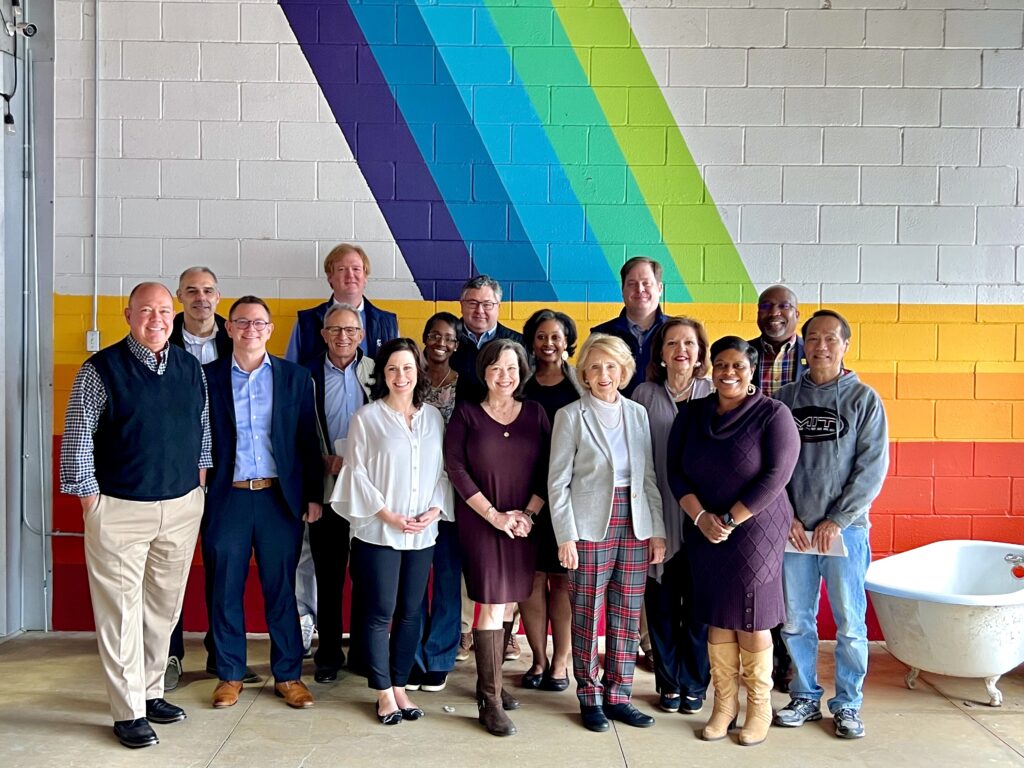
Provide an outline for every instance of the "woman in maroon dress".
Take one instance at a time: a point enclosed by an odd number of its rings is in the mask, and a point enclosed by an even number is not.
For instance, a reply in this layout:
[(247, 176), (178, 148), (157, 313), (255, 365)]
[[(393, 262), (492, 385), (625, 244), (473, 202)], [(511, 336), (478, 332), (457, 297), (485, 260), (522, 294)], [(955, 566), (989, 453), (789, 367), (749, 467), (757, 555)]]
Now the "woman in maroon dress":
[(711, 346), (714, 394), (681, 407), (669, 438), (669, 484), (684, 514), (684, 535), (694, 583), (694, 618), (709, 625), (709, 652), (715, 696), (713, 713), (701, 735), (706, 740), (722, 739), (734, 724), (738, 708), (738, 679), (741, 675), (747, 690), (747, 711), (739, 740), (744, 746), (763, 742), (771, 722), (772, 652), (771, 628), (785, 620), (782, 586), (782, 559), (793, 512), (785, 489), (799, 456), (800, 440), (792, 415), (785, 406), (763, 395), (752, 383), (757, 363), (757, 351), (740, 337), (726, 336)]
[(541, 405), (518, 400), (528, 372), (525, 352), (520, 344), (508, 339), (498, 339), (485, 344), (477, 359), (477, 374), (487, 387), (482, 403), (458, 402), (445, 434), (445, 458), (448, 475), (456, 491), (455, 514), (468, 596), (480, 606), (474, 638), (478, 678), (477, 696), (480, 722), (494, 735), (514, 735), (517, 729), (503, 710), (519, 708), (518, 702), (501, 687), (501, 666), (512, 622), (503, 623), (506, 604), (527, 600), (533, 588), (536, 554), (532, 538), (533, 518), (544, 506), (551, 425)]

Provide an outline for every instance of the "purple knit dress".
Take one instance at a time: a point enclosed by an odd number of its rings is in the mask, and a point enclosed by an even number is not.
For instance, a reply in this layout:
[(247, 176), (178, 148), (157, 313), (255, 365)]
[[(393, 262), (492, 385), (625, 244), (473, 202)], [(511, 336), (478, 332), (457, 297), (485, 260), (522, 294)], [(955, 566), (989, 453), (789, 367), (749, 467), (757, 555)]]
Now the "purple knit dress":
[(694, 615), (697, 620), (718, 628), (752, 631), (774, 628), (785, 619), (782, 579), (783, 552), (794, 513), (785, 490), (799, 455), (800, 439), (793, 417), (786, 406), (757, 392), (731, 411), (719, 416), (717, 394), (686, 403), (680, 410), (669, 438), (668, 479), (676, 500), (692, 492), (709, 514), (723, 514), (741, 500), (755, 516), (736, 528), (724, 543), (713, 544), (686, 518), (684, 525), (684, 538), (694, 580)]

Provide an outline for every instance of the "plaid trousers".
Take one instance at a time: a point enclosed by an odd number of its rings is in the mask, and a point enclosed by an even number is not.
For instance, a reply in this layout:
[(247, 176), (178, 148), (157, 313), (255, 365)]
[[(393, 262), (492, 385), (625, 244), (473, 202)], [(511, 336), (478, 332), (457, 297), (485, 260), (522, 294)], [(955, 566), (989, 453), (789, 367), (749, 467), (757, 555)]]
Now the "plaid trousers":
[[(629, 702), (639, 638), (639, 620), (645, 589), (649, 560), (648, 542), (637, 539), (633, 531), (630, 509), (630, 488), (615, 488), (611, 521), (606, 538), (601, 542), (577, 541), (579, 564), (577, 569), (569, 572), (570, 595), (572, 604), (572, 646), (574, 675), (577, 682), (577, 695), (582, 705), (593, 706)], [(599, 678), (598, 629), (607, 594), (605, 671), (603, 678)]]

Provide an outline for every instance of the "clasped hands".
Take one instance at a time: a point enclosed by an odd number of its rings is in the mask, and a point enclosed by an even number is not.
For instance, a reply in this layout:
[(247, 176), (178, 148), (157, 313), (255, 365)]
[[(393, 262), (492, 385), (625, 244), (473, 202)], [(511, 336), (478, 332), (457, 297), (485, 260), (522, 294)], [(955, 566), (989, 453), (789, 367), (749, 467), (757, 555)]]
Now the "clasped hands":
[(734, 529), (724, 524), (719, 516), (709, 512), (699, 515), (696, 526), (712, 544), (722, 543), (727, 540), (729, 536)]
[(533, 520), (531, 515), (522, 510), (510, 510), (504, 513), (495, 510), (487, 515), (487, 520), (497, 529), (503, 532), (511, 538), (526, 537), (533, 528)]
[(432, 507), (415, 517), (409, 518), (390, 511), (385, 508), (378, 511), (377, 516), (387, 525), (407, 534), (417, 534), (422, 532), (439, 519), (442, 511), (437, 507)]

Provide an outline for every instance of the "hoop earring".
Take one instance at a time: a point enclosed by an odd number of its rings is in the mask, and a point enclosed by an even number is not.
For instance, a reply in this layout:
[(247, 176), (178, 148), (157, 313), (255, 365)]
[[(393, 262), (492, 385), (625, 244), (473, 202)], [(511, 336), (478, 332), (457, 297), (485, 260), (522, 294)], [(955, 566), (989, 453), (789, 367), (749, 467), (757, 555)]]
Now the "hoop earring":
[(752, 383), (747, 385), (746, 391), (748, 396), (753, 395), (757, 392), (757, 389)]
[(568, 360), (569, 359), (569, 355), (567, 351), (568, 350), (563, 350), (561, 354), (561, 359), (563, 362)]

